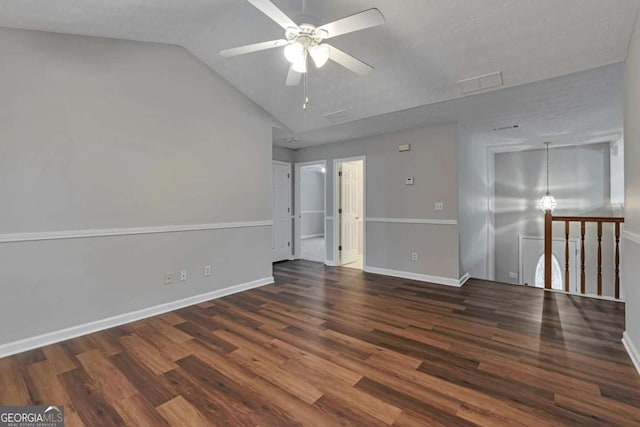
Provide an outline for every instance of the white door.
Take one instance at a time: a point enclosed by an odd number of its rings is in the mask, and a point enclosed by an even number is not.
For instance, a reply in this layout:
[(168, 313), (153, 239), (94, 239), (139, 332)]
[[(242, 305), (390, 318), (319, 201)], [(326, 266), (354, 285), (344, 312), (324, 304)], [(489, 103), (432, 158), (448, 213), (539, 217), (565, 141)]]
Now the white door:
[[(520, 243), (521, 252), (520, 257), (520, 282), (531, 286), (544, 287), (544, 239), (540, 238), (525, 237), (523, 236)], [(564, 291), (565, 273), (565, 239), (554, 239), (552, 246), (552, 288), (558, 290)], [(577, 260), (579, 256), (577, 249), (577, 242), (574, 240), (569, 240), (569, 286), (570, 292), (578, 292), (578, 267)]]
[(288, 259), (291, 255), (291, 189), (290, 164), (273, 163), (273, 216), (272, 239), (272, 259), (274, 262)]
[(359, 242), (358, 235), (358, 213), (359, 199), (361, 196), (358, 183), (359, 181), (359, 173), (362, 168), (350, 163), (342, 163), (339, 174), (340, 184), (339, 210), (340, 224), (340, 265), (348, 264), (357, 261), (358, 257)]

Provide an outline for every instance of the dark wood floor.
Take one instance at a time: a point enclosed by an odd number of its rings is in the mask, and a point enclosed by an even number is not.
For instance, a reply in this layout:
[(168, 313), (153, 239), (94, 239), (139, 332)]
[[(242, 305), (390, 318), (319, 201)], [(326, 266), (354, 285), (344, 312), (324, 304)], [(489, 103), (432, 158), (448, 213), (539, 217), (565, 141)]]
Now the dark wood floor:
[(541, 290), (473, 280), (460, 289), (391, 278), (301, 261), (275, 265), (276, 284), (224, 298), (0, 360), (0, 404), (64, 404), (68, 426), (134, 425), (139, 426), (259, 425), (264, 426), (297, 425), (398, 425), (490, 425), (640, 425), (640, 380), (620, 342), (624, 324), (624, 304), (545, 292)]

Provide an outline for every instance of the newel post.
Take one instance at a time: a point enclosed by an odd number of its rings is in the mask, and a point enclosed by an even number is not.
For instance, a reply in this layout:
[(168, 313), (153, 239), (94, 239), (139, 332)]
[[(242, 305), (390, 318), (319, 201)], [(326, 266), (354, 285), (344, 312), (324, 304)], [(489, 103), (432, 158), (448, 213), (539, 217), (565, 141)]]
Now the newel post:
[(552, 213), (546, 210), (545, 215), (544, 245), (545, 249), (544, 257), (545, 255), (545, 289), (552, 289), (552, 223)]

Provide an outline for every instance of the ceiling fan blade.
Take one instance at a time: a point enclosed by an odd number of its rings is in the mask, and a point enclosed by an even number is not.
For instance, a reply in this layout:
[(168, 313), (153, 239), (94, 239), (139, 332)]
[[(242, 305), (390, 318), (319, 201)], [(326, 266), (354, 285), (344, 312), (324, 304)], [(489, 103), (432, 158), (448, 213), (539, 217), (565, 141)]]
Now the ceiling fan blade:
[(286, 81), (286, 86), (295, 86), (299, 85), (302, 78), (302, 74), (295, 71), (294, 71), (292, 67), (290, 67), (288, 73)]
[(219, 52), (221, 56), (226, 57), (231, 57), (255, 52), (270, 49), (284, 46), (290, 43), (289, 41), (282, 39), (280, 40), (275, 40), (264, 42), (257, 43), (229, 49), (223, 50)]
[(373, 8), (355, 14), (318, 27), (318, 30), (322, 30), (326, 31), (328, 35), (325, 39), (330, 38), (357, 31), (376, 26), (381, 25), (385, 23), (385, 19), (381, 12), (377, 8)]
[(374, 68), (367, 64), (344, 52), (330, 45), (326, 44), (330, 49), (329, 58), (340, 65), (361, 76), (365, 76), (369, 74), (374, 71)]
[(274, 21), (279, 25), (285, 29), (292, 28), (298, 28), (298, 25), (283, 12), (270, 1), (268, 0), (246, 0)]

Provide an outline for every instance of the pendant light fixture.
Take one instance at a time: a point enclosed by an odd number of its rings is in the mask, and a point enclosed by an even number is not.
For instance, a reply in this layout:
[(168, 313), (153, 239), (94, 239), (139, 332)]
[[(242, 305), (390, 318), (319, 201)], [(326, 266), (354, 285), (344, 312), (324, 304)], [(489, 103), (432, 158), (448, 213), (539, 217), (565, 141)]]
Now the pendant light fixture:
[(552, 213), (557, 206), (557, 202), (555, 198), (550, 194), (549, 187), (549, 144), (552, 143), (547, 141), (543, 143), (546, 145), (546, 192), (544, 196), (538, 201), (538, 206), (542, 211)]

